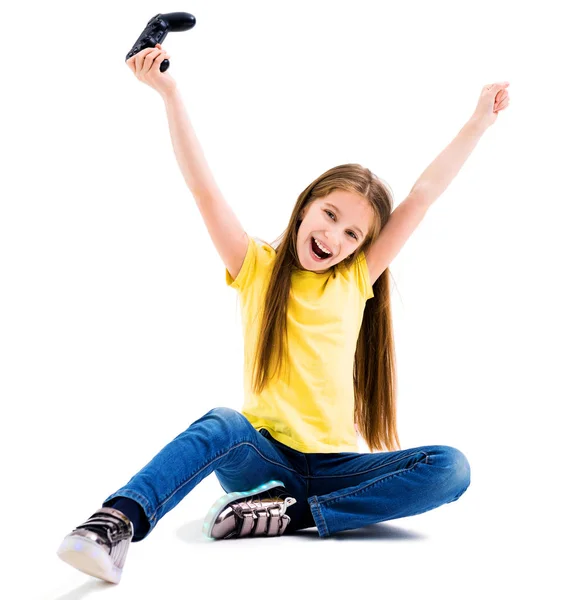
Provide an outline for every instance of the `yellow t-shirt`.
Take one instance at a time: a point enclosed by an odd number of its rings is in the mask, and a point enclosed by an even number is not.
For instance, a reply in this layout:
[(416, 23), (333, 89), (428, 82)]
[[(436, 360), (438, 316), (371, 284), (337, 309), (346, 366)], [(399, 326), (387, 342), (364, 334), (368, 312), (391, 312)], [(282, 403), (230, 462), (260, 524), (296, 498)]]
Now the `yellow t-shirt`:
[(341, 262), (337, 267), (336, 279), (332, 277), (332, 269), (322, 274), (300, 269), (293, 269), (287, 315), (288, 341), (288, 365), (282, 364), (278, 376), (274, 376), (258, 396), (251, 391), (252, 364), (257, 344), (260, 313), (276, 256), (276, 249), (249, 236), (249, 246), (240, 271), (234, 281), (226, 268), (226, 284), (238, 291), (241, 303), (244, 340), (244, 402), (241, 412), (256, 429), (266, 428), (275, 439), (296, 450), (307, 453), (358, 452), (357, 437), (354, 425), (354, 394), (353, 373), (355, 350), (364, 311), (366, 300), (374, 296), (365, 256), (362, 252), (348, 271)]

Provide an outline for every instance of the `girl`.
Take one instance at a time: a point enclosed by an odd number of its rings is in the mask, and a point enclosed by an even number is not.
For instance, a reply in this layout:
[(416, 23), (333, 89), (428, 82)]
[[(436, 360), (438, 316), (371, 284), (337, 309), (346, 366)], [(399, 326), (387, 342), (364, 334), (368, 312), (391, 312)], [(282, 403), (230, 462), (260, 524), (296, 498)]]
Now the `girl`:
[[(221, 194), (211, 174), (172, 76), (159, 71), (160, 62), (169, 57), (160, 45), (142, 50), (126, 62), (138, 79), (159, 92), (165, 103), (175, 155), (226, 269), (226, 284), (237, 290), (242, 301), (245, 344), (244, 405), (240, 412), (224, 407), (213, 408), (170, 442), (124, 486), (106, 498), (99, 510), (65, 537), (57, 552), (61, 559), (88, 574), (118, 584), (130, 544), (147, 538), (159, 520), (213, 471), (226, 494), (212, 506), (204, 522), (203, 533), (210, 539), (281, 535), (316, 525), (321, 537), (379, 522), (419, 514), (458, 499), (470, 485), (470, 467), (465, 455), (453, 447), (437, 445), (401, 450), (397, 432), (394, 346), (387, 268), (437, 197), (442, 193), (501, 110), (508, 106), (507, 82), (484, 87), (474, 114), (458, 135), (421, 176), (406, 199), (393, 212), (393, 194), (386, 184), (359, 164), (345, 164), (329, 169), (300, 193), (287, 228), (276, 247), (248, 236)], [(357, 430), (367, 443), (371, 453), (357, 453)]]

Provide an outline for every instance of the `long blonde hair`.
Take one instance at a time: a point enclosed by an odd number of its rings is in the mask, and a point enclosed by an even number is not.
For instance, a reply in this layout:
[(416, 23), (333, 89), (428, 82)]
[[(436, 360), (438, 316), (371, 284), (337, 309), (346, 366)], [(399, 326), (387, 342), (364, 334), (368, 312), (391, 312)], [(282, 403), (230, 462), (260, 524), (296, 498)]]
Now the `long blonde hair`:
[[(375, 217), (368, 234), (363, 243), (357, 250), (342, 261), (348, 270), (360, 254), (368, 250), (388, 220), (392, 211), (394, 198), (389, 186), (367, 169), (358, 164), (343, 164), (330, 169), (317, 178), (299, 195), (286, 230), (270, 245), (276, 249), (276, 256), (262, 311), (262, 317), (252, 375), (252, 390), (258, 395), (272, 376), (269, 369), (271, 357), (276, 357), (276, 373), (278, 375), (283, 356), (287, 351), (287, 309), (292, 269), (301, 268), (297, 252), (297, 234), (301, 221), (300, 216), (305, 208), (315, 200), (326, 196), (335, 190), (343, 190), (358, 194), (369, 202)], [(393, 330), (390, 303), (389, 277), (390, 271), (386, 268), (373, 285), (374, 297), (367, 300), (356, 348), (353, 372), (355, 403), (354, 422), (370, 451), (395, 450), (400, 449), (396, 420), (396, 373)], [(337, 265), (333, 265), (332, 270), (335, 278)]]

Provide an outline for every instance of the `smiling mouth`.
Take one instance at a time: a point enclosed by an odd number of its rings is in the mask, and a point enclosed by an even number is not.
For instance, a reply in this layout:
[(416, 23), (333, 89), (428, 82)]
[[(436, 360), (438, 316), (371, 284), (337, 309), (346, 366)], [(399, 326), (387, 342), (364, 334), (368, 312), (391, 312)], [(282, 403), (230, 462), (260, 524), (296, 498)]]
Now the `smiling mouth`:
[(332, 253), (328, 254), (321, 250), (318, 246), (314, 240), (314, 239), (313, 235), (311, 238), (311, 242), (310, 246), (311, 248), (311, 252), (315, 255), (318, 260), (324, 260), (332, 257), (333, 255)]

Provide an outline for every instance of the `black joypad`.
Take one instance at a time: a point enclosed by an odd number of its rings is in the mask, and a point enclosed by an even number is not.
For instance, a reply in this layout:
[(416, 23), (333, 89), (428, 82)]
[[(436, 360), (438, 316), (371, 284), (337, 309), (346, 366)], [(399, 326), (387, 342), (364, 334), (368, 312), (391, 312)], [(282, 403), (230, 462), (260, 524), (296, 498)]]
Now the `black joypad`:
[[(146, 48), (153, 48), (158, 44), (162, 44), (169, 32), (179, 32), (186, 31), (194, 27), (196, 23), (196, 19), (192, 14), (184, 12), (163, 13), (159, 13), (149, 21), (130, 51), (126, 56), (125, 61)], [(165, 72), (169, 67), (170, 63), (168, 59), (164, 59), (160, 65), (160, 71)]]

